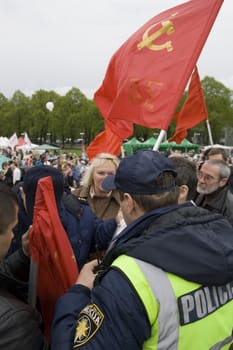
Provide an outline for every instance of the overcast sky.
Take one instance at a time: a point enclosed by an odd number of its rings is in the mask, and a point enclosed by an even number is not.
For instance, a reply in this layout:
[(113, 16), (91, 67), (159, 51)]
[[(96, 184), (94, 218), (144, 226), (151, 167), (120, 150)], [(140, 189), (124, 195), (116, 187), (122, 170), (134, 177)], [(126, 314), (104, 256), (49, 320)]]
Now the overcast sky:
[[(9, 99), (17, 89), (29, 95), (34, 91), (41, 89), (56, 91), (60, 94), (65, 94), (71, 87), (77, 87), (89, 98), (93, 98), (93, 94), (99, 87), (104, 77), (110, 58), (126, 39), (147, 21), (162, 11), (184, 2), (180, 0), (66, 0), (2, 0), (0, 4), (0, 56), (0, 91)], [(222, 6), (198, 61), (199, 72), (201, 79), (208, 75), (223, 83), (227, 87), (233, 90), (233, 42), (232, 38), (233, 28), (233, 0), (225, 0)]]

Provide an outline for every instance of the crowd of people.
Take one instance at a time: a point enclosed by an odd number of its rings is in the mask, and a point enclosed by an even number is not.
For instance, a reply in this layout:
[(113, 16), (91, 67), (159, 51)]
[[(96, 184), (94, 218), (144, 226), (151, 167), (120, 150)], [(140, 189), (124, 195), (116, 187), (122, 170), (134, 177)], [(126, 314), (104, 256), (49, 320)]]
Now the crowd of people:
[[(224, 148), (210, 148), (198, 156), (173, 152), (166, 156), (154, 150), (139, 151), (121, 159), (109, 153), (101, 153), (90, 161), (71, 155), (53, 157), (46, 153), (34, 159), (31, 155), (26, 155), (23, 162), (18, 155), (14, 155), (11, 161), (3, 163), (0, 187), (0, 292), (0, 316), (2, 321), (0, 328), (0, 348), (13, 350), (21, 347), (27, 350), (37, 349), (66, 350), (77, 349), (122, 349), (126, 350), (153, 349), (200, 349), (233, 349), (233, 193), (232, 168)], [(49, 334), (45, 333), (45, 321), (38, 294), (35, 305), (29, 304), (28, 291), (32, 282), (32, 261), (30, 257), (30, 233), (35, 230), (34, 223), (41, 224), (35, 204), (38, 200), (38, 187), (41, 180), (48, 177), (52, 180), (50, 189), (54, 194), (56, 208), (61, 225), (68, 239), (77, 267), (77, 278), (56, 301)]]

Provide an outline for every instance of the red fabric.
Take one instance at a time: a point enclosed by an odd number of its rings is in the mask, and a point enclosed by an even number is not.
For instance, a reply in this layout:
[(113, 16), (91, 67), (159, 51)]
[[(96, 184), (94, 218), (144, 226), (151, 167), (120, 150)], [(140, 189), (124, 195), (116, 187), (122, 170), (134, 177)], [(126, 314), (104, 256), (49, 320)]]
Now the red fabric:
[(30, 234), (30, 252), (31, 256), (38, 265), (37, 291), (40, 302), (43, 319), (45, 323), (45, 336), (49, 339), (51, 323), (53, 318), (55, 302), (60, 296), (66, 292), (69, 287), (75, 283), (78, 275), (78, 271), (76, 262), (73, 251), (66, 233), (62, 225), (59, 217), (54, 193), (52, 180), (50, 176), (39, 180), (37, 187), (36, 197), (34, 209), (33, 225), (33, 229)]
[(89, 160), (93, 159), (95, 157), (100, 153), (105, 152), (117, 155), (119, 155), (119, 154), (121, 150), (122, 140), (108, 128), (107, 129), (97, 135), (96, 137), (90, 144), (87, 148), (87, 153)]
[(174, 141), (179, 144), (187, 135), (187, 130), (193, 127), (198, 124), (202, 121), (208, 119), (208, 115), (205, 103), (205, 101), (199, 76), (197, 68), (195, 68), (194, 72), (193, 72), (189, 87), (188, 94), (185, 102), (181, 109), (174, 118), (176, 122), (176, 130), (174, 135), (168, 141)]
[(118, 50), (113, 56), (110, 62), (101, 87), (95, 92), (94, 97), (96, 104), (106, 121), (116, 122), (114, 133), (120, 135), (117, 129), (120, 121), (127, 121), (130, 129), (132, 122), (146, 127), (167, 130), (186, 85), (222, 4), (224, 0), (192, 0), (167, 10), (151, 19), (132, 35)]
[(105, 129), (109, 129), (116, 135), (122, 140), (129, 137), (133, 135), (134, 130), (133, 127), (133, 123), (129, 122), (129, 121), (118, 118), (114, 118), (116, 119), (109, 119), (105, 120)]
[(16, 147), (19, 146), (25, 145), (26, 143), (23, 137), (19, 137), (18, 140)]

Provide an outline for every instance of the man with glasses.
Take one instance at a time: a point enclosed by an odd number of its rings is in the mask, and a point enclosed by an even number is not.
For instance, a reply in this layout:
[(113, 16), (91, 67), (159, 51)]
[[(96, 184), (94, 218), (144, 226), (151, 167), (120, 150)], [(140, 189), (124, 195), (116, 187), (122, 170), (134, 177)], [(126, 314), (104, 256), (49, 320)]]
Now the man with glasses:
[(222, 160), (230, 166), (231, 173), (228, 181), (228, 185), (231, 192), (233, 193), (233, 168), (230, 164), (231, 158), (228, 158), (226, 151), (223, 148), (219, 147), (214, 147), (210, 149), (209, 149), (207, 154), (206, 155), (205, 159), (207, 160), (214, 159), (220, 159)]
[(211, 159), (204, 162), (204, 163), (198, 172), (198, 178), (197, 191), (199, 194), (195, 201), (197, 205), (207, 209), (213, 212), (220, 213), (224, 215), (233, 226), (233, 195), (229, 189), (228, 184), (228, 180), (231, 173), (230, 168), (223, 160), (217, 159)]

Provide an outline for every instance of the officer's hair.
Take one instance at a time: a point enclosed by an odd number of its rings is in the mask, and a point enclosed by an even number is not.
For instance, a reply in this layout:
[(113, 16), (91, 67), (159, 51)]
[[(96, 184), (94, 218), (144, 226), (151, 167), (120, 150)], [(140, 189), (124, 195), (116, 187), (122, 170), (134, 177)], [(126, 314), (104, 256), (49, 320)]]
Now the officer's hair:
[(226, 162), (222, 160), (216, 159), (212, 159), (205, 161), (204, 165), (205, 164), (208, 164), (218, 166), (219, 170), (219, 178), (220, 180), (224, 178), (225, 178), (229, 179), (231, 172), (230, 168)]
[(0, 235), (2, 235), (7, 231), (8, 227), (10, 224), (15, 218), (15, 207), (18, 206), (18, 201), (16, 193), (14, 192), (13, 191), (10, 187), (3, 183), (0, 183)]
[[(130, 195), (135, 201), (140, 208), (146, 213), (158, 208), (175, 205), (178, 203), (179, 192), (179, 188), (176, 186), (170, 190), (168, 191), (155, 194), (146, 195), (134, 194), (130, 193)], [(174, 182), (174, 176), (168, 172), (164, 172), (156, 179), (158, 185), (159, 183), (161, 189), (165, 187), (173, 184)], [(124, 193), (120, 192), (120, 200), (123, 200), (124, 196)]]
[(188, 191), (187, 200), (191, 200), (195, 197), (196, 193), (197, 181), (196, 166), (194, 162), (189, 160), (189, 159), (182, 157), (171, 157), (170, 159), (175, 167), (177, 172), (177, 175), (175, 179), (177, 186), (187, 185), (185, 186), (187, 186), (189, 190)]

